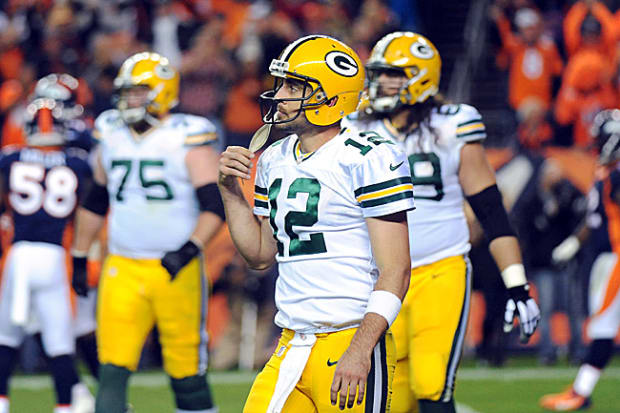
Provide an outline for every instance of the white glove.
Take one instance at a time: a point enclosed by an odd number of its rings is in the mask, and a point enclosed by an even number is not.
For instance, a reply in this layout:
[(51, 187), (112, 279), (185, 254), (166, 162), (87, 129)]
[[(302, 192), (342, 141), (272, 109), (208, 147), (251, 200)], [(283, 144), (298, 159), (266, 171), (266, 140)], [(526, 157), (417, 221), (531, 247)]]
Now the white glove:
[(565, 263), (571, 260), (580, 249), (580, 242), (575, 235), (571, 235), (563, 241), (557, 246), (553, 249), (551, 254), (553, 263), (557, 265)]
[(534, 299), (529, 296), (529, 285), (523, 285), (508, 289), (510, 297), (506, 304), (504, 319), (504, 332), (509, 333), (513, 329), (515, 315), (518, 317), (520, 326), (520, 341), (526, 344), (530, 337), (535, 331), (540, 320), (540, 311), (537, 304)]

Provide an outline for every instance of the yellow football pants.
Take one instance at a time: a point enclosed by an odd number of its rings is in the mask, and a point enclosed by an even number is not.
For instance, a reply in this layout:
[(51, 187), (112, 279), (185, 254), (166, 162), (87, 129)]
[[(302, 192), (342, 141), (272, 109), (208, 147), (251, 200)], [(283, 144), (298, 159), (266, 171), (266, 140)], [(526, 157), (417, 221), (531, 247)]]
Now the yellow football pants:
[[(330, 390), (336, 368), (337, 362), (348, 347), (357, 329), (349, 329), (326, 334), (317, 334), (317, 339), (298, 383), (289, 396), (281, 413), (308, 413), (341, 412), (338, 405), (332, 406), (330, 399)], [(394, 342), (389, 330), (379, 341), (371, 357), (372, 366), (368, 378), (365, 396), (362, 404), (345, 410), (352, 413), (382, 413), (390, 411), (391, 384), (396, 360)], [(275, 389), (281, 363), (290, 347), (289, 342), (293, 337), (294, 331), (284, 329), (274, 353), (254, 382), (242, 413), (265, 413)]]
[(182, 378), (204, 373), (207, 365), (206, 300), (206, 279), (202, 270), (201, 259), (197, 258), (193, 260), (181, 270), (173, 281), (158, 259), (132, 259), (110, 254), (104, 264), (98, 295), (97, 322), (97, 335), (99, 358), (100, 362), (122, 367), (134, 371), (137, 367), (145, 339), (156, 323), (159, 333), (165, 370), (172, 378)]
[(447, 258), (431, 264), (412, 269), (409, 289), (399, 314), (391, 328), (394, 335), (398, 359), (393, 384), (392, 413), (417, 412), (417, 399), (425, 399), (435, 401), (449, 401), (452, 397), (456, 372), (460, 359), (468, 320), (471, 290), (471, 267), (468, 259), (461, 256)]

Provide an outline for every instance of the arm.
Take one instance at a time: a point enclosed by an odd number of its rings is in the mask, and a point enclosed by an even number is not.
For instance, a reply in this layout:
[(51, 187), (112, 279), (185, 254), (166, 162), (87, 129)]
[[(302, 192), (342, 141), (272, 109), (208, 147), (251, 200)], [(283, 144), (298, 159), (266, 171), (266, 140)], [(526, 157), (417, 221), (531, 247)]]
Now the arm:
[[(379, 291), (391, 293), (395, 301), (402, 301), (408, 289), (411, 270), (406, 212), (401, 212), (383, 217), (366, 219), (373, 254), (379, 270), (379, 277), (375, 285), (375, 292)], [(353, 407), (356, 390), (359, 386), (357, 404), (361, 404), (364, 395), (366, 382), (370, 369), (372, 352), (378, 341), (388, 328), (388, 321), (384, 316), (370, 310), (366, 313), (347, 350), (339, 360), (331, 387), (331, 403), (335, 406), (340, 392), (339, 406), (342, 410), (349, 394), (347, 408)], [(385, 306), (393, 304), (389, 302)]]
[(519, 311), (518, 316), (521, 322), (521, 340), (525, 343), (534, 332), (541, 316), (536, 302), (530, 296), (518, 241), (511, 227), (498, 190), (495, 181), (495, 175), (487, 161), (484, 149), (480, 143), (467, 143), (461, 150), (461, 158), (459, 172), (459, 182), (471, 206), (480, 222), (489, 241), (489, 250), (501, 272), (502, 277), (510, 296), (506, 306), (504, 330), (508, 333), (512, 328), (515, 310)]
[(104, 224), (109, 202), (106, 186), (106, 178), (105, 171), (101, 163), (101, 155), (98, 151), (95, 158), (95, 164), (93, 176), (93, 182), (83, 203), (77, 210), (75, 220), (75, 234), (71, 252), (73, 264), (72, 286), (77, 295), (83, 296), (87, 296), (88, 291), (87, 280), (87, 258), (90, 247), (94, 241)]
[(186, 153), (185, 164), (192, 184), (195, 189), (199, 207), (201, 211), (189, 240), (177, 250), (167, 252), (162, 258), (161, 263), (168, 271), (173, 281), (181, 269), (185, 266), (201, 252), (206, 244), (212, 239), (222, 226), (224, 221), (224, 214), (220, 196), (215, 183), (217, 178), (217, 153), (214, 148), (208, 145), (203, 145), (191, 149)]
[(254, 154), (245, 148), (236, 146), (232, 146), (227, 148), (220, 158), (219, 175), (218, 184), (222, 198), (231, 236), (237, 249), (248, 263), (251, 268), (262, 269), (269, 267), (274, 262), (277, 251), (277, 246), (267, 217), (257, 218), (254, 214), (241, 189), (238, 178), (249, 179)]
[(105, 195), (101, 192), (107, 182), (105, 171), (101, 163), (101, 156), (99, 151), (95, 158), (95, 164), (93, 174), (93, 183), (84, 201), (77, 211), (75, 221), (75, 236), (73, 241), (72, 252), (73, 256), (81, 256), (86, 257), (90, 247), (104, 224), (107, 210), (107, 202), (104, 209), (100, 204), (102, 195), (107, 196), (107, 189)]

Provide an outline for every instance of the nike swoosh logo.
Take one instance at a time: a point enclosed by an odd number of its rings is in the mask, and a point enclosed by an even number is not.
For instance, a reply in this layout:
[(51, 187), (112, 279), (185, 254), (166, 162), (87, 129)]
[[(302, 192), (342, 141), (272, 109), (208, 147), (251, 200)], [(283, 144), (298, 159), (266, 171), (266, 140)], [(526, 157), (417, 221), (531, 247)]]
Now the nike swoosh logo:
[(400, 163), (394, 166), (391, 163), (389, 166), (390, 170), (393, 171), (394, 171), (400, 167), (404, 162), (405, 161), (401, 161)]
[(338, 360), (331, 362), (329, 358), (327, 361), (327, 366), (330, 367), (336, 365), (338, 362)]

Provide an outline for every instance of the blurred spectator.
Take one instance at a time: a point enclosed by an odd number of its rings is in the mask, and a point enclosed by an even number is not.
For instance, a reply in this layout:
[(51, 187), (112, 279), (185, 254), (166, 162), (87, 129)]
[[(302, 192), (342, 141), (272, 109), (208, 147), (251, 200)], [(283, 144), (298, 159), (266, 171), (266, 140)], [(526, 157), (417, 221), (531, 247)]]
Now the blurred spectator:
[[(615, 107), (618, 101), (617, 96), (612, 84), (608, 61), (603, 55), (591, 50), (586, 50), (577, 53), (569, 59), (562, 81), (562, 85), (555, 106), (555, 118), (558, 124), (566, 126), (573, 126), (572, 143), (581, 147), (587, 147), (591, 142), (589, 128), (596, 114), (603, 109)], [(566, 139), (569, 143), (571, 139)]]
[(617, 27), (615, 24), (613, 16), (604, 3), (597, 0), (579, 0), (570, 8), (565, 17), (563, 26), (565, 46), (566, 51), (569, 56), (575, 55), (578, 51), (589, 50), (593, 50), (598, 52), (610, 59), (614, 56), (615, 52), (617, 37)]
[(548, 109), (541, 100), (535, 97), (528, 97), (522, 101), (517, 110), (517, 115), (519, 122), (517, 133), (521, 146), (530, 150), (538, 150), (543, 146), (551, 143), (553, 136), (553, 130), (547, 118), (548, 113)]
[(536, 98), (542, 105), (544, 110), (551, 107), (553, 78), (562, 75), (563, 64), (553, 40), (543, 34), (544, 25), (538, 12), (530, 8), (522, 8), (517, 11), (514, 18), (515, 25), (518, 29), (518, 34), (512, 33), (510, 23), (499, 6), (495, 5), (490, 9), (491, 16), (497, 24), (503, 47), (508, 55), (510, 64), (509, 75), (509, 102), (512, 108), (517, 110), (526, 99)]
[[(568, 270), (554, 268), (550, 252), (574, 231), (585, 215), (586, 203), (583, 194), (567, 180), (563, 178), (561, 170), (553, 161), (533, 158), (535, 173), (513, 208), (512, 215), (516, 224), (528, 274), (536, 285), (541, 306), (540, 341), (538, 352), (540, 364), (554, 364), (557, 360), (557, 347), (551, 340), (551, 317), (555, 308), (563, 301), (562, 308), (571, 315), (582, 310), (572, 298), (580, 286), (573, 280)], [(571, 330), (571, 351), (576, 352), (581, 348), (581, 332), (580, 317), (569, 317)]]

